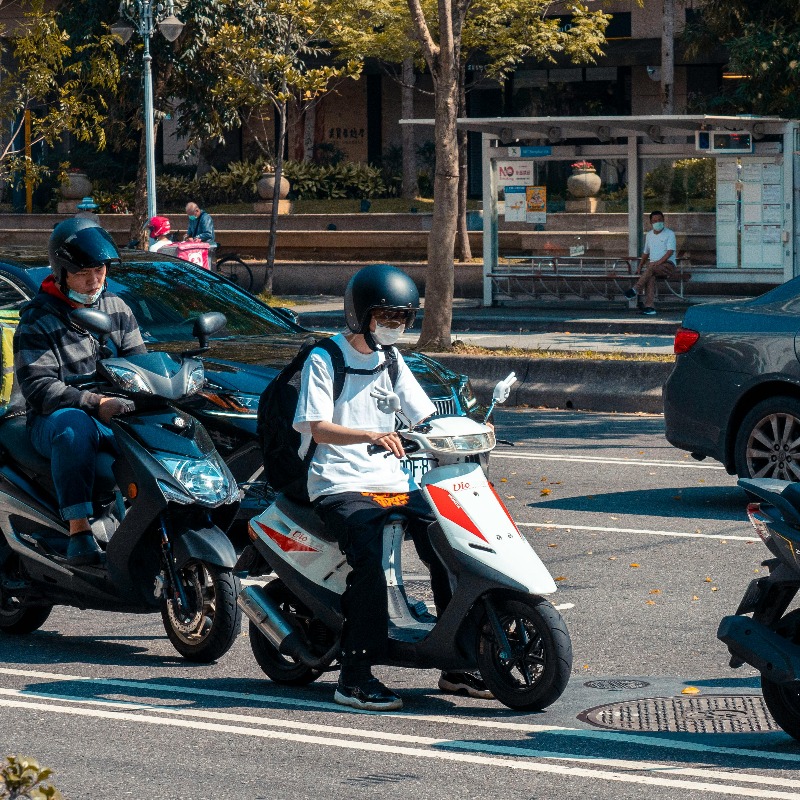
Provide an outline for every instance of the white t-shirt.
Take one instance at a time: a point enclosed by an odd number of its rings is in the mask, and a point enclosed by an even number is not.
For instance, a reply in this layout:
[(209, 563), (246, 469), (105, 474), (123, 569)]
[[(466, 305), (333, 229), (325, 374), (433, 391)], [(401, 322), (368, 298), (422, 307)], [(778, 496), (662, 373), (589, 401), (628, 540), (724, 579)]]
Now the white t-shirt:
[(675, 233), (670, 229), (665, 227), (659, 234), (651, 230), (646, 233), (644, 252), (649, 254), (649, 261), (654, 262), (660, 260), (670, 249), (672, 253), (668, 260), (676, 265), (676, 250), (677, 250)]
[[(370, 391), (377, 386), (399, 395), (403, 414), (415, 424), (435, 413), (436, 409), (398, 352), (398, 376), (393, 388), (387, 369), (373, 375), (346, 374), (341, 394), (334, 405), (333, 398), (333, 368), (329, 355), (318, 348), (307, 359), (302, 372), (300, 394), (293, 427), (303, 435), (299, 455), (304, 456), (311, 442), (310, 422), (327, 421), (354, 429), (389, 433), (395, 429), (395, 415), (378, 410), (376, 399), (370, 396)], [(345, 492), (406, 492), (417, 488), (412, 476), (402, 468), (401, 463), (394, 455), (367, 454), (367, 443), (347, 445), (317, 444), (309, 469), (308, 490), (310, 499)], [(356, 369), (372, 369), (385, 361), (385, 355), (381, 351), (363, 355), (350, 345), (344, 334), (338, 334), (331, 339), (343, 351), (345, 364)]]

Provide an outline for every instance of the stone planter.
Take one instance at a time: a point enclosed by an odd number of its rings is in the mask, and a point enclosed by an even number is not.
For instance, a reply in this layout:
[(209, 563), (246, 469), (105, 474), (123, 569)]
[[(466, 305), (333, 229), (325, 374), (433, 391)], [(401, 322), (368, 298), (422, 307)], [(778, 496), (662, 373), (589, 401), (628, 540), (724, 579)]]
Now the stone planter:
[(92, 184), (87, 175), (82, 172), (70, 172), (60, 187), (60, 191), (62, 199), (58, 204), (58, 213), (75, 213), (77, 210), (77, 205), (83, 197), (92, 195)]
[[(273, 200), (275, 191), (275, 177), (273, 172), (264, 172), (257, 183), (257, 187), (259, 195), (262, 200), (254, 204), (254, 210), (258, 213), (271, 213)], [(283, 214), (291, 213), (292, 209), (292, 203), (286, 199), (291, 188), (289, 181), (282, 174), (280, 184), (278, 202), (279, 202), (278, 213)]]
[(602, 183), (601, 179), (594, 169), (574, 168), (567, 180), (567, 190), (572, 199), (566, 200), (565, 210), (569, 212), (580, 212), (595, 213), (601, 210), (596, 196), (600, 190)]

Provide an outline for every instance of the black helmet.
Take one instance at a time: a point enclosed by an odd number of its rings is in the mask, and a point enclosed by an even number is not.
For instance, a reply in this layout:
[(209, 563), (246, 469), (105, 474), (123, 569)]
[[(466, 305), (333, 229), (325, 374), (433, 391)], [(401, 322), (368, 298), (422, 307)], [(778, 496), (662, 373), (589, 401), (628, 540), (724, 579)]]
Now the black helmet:
[(109, 233), (90, 218), (72, 218), (59, 223), (52, 231), (48, 246), (50, 265), (56, 279), (64, 290), (67, 273), (76, 273), (83, 269), (99, 266), (121, 261), (119, 252)]
[(344, 302), (347, 326), (354, 333), (368, 333), (370, 324), (370, 312), (378, 308), (394, 311), (406, 312), (406, 328), (412, 325), (419, 307), (419, 293), (412, 279), (405, 273), (396, 267), (386, 264), (374, 264), (361, 269), (352, 277), (346, 288)]

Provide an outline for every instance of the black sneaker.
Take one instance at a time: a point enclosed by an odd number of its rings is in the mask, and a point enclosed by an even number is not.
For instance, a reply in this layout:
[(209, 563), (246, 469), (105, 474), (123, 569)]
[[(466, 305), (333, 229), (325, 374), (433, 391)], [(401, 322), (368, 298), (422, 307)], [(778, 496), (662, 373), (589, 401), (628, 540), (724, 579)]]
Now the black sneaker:
[(639, 312), (643, 315), (648, 316), (655, 316), (657, 313), (655, 308), (653, 307), (645, 307)]
[(477, 699), (493, 700), (494, 696), (479, 675), (467, 672), (442, 672), (438, 683), (439, 689), (443, 692), (451, 694), (465, 694), (470, 697)]
[(632, 287), (624, 293), (624, 297), (630, 300), (634, 299), (637, 295), (636, 289)]
[(102, 556), (102, 552), (98, 545), (96, 540), (91, 532), (82, 532), (70, 536), (66, 554), (66, 563), (73, 566), (87, 566), (100, 563)]
[(363, 683), (355, 686), (345, 686), (339, 681), (334, 697), (335, 703), (361, 710), (384, 711), (400, 710), (403, 706), (401, 698), (385, 686), (377, 678), (373, 677)]

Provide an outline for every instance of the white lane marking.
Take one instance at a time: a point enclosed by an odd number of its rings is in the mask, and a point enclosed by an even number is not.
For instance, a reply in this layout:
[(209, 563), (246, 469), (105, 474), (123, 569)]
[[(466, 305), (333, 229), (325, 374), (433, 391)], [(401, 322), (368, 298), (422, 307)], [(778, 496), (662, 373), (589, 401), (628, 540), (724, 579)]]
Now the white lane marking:
[[(7, 699), (0, 699), (1, 706), (76, 716), (190, 729), (198, 729), (238, 735), (365, 751), (482, 765), (533, 772), (555, 774), (616, 782), (675, 788), (680, 790), (722, 794), (731, 796), (772, 798), (776, 800), (797, 800), (798, 794), (752, 787), (742, 787), (644, 775), (609, 772), (597, 768), (567, 766), (562, 763), (553, 764), (446, 751), (357, 741), (353, 740), (287, 732), (286, 730), (264, 730), (224, 724), (155, 716), (118, 710), (108, 711), (97, 708), (85, 708)], [(454, 746), (480, 746), (469, 742), (452, 742)], [(520, 747), (521, 752), (514, 755), (531, 755)], [(434, 745), (447, 744), (438, 740), (433, 740)], [(770, 782), (770, 777), (763, 777), (762, 782)], [(739, 776), (732, 776), (727, 780), (737, 780)]]
[(559, 611), (564, 610), (568, 610), (573, 608), (576, 606), (572, 603), (561, 603), (563, 604), (555, 605), (554, 608)]
[[(347, 710), (351, 713), (404, 720), (409, 720), (528, 733), (544, 733), (599, 740), (603, 742), (617, 742), (628, 745), (638, 745), (675, 751), (684, 751), (739, 756), (777, 761), (787, 761), (797, 766), (799, 757), (793, 753), (772, 752), (754, 749), (723, 747), (679, 740), (603, 730), (570, 728), (561, 726), (528, 724), (472, 717), (467, 714), (455, 716), (378, 712)], [(334, 703), (299, 699), (267, 694), (251, 694), (218, 689), (210, 689), (109, 678), (97, 678), (4, 667), (0, 667), (0, 674), (43, 679), (62, 682), (79, 682), (124, 688), (142, 692), (150, 691), (194, 697), (222, 698), (243, 701), (248, 704), (259, 703), (269, 703), (288, 706), (311, 712), (319, 710), (342, 712), (342, 707)], [(507, 710), (499, 713), (514, 713)]]
[(637, 771), (655, 771), (677, 775), (754, 783), (768, 783), (773, 786), (800, 787), (800, 780), (787, 779), (704, 768), (688, 768), (660, 763), (603, 758), (537, 750), (521, 746), (489, 744), (364, 729), (324, 725), (277, 718), (221, 712), (208, 709), (191, 709), (129, 701), (88, 698), (81, 696), (40, 693), (35, 691), (0, 688), (0, 695), (49, 701), (59, 701), (83, 705), (143, 711), (256, 725), (288, 728), (319, 733), (349, 735), (367, 739), (386, 740), (431, 746), (444, 747), (551, 760), (576, 762)]
[(752, 542), (760, 541), (757, 536), (743, 536), (719, 534), (705, 534), (693, 532), (684, 532), (642, 529), (607, 527), (531, 522), (516, 522), (518, 527), (553, 529), (581, 530), (614, 533), (627, 533), (688, 538), (695, 538)]
[(513, 453), (505, 452), (499, 453), (495, 450), (491, 455), (492, 459), (528, 460), (537, 461), (557, 461), (619, 465), (652, 466), (670, 468), (685, 468), (707, 470), (725, 470), (721, 464), (707, 464), (692, 462), (629, 459), (593, 456), (556, 455), (544, 453), (529, 453), (525, 452)]

